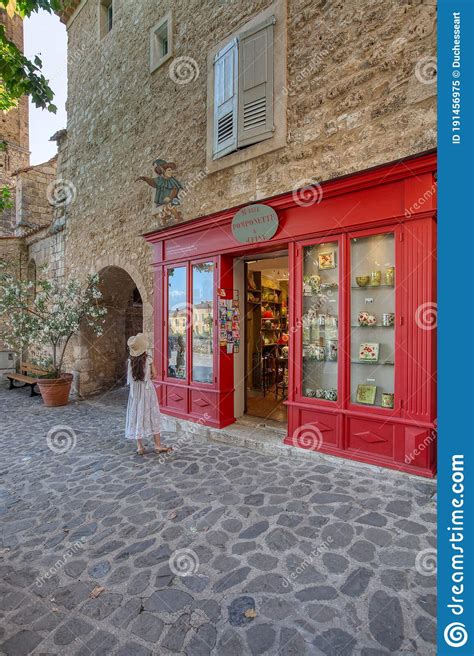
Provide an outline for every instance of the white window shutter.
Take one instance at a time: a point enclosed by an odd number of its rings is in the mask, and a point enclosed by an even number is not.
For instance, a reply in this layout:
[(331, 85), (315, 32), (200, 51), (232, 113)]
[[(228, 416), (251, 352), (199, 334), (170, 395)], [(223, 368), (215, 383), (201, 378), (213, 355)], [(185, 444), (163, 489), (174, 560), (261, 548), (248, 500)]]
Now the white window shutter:
[(237, 149), (237, 143), (237, 41), (234, 39), (216, 54), (214, 61), (214, 78), (213, 145), (213, 155), (215, 159)]
[(273, 136), (273, 105), (274, 101), (273, 80), (273, 40), (275, 17), (272, 16), (254, 28), (241, 34), (239, 38), (239, 76), (238, 99), (238, 148), (246, 146), (263, 140)]

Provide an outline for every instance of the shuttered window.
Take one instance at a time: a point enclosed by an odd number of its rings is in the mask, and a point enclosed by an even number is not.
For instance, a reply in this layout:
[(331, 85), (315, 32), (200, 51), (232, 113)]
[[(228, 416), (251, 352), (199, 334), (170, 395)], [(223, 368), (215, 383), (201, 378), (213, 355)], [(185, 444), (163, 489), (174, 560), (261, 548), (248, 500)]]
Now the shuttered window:
[(273, 26), (275, 21), (273, 16), (255, 28), (244, 33), (239, 38), (239, 74), (238, 97), (238, 146), (243, 147), (271, 137), (273, 132)]
[(237, 68), (237, 42), (235, 39), (215, 55), (214, 67), (214, 157), (220, 157), (236, 149), (237, 145), (237, 81), (238, 77)]
[(239, 35), (216, 54), (214, 61), (214, 138), (213, 157), (216, 159), (239, 148), (253, 144), (273, 136), (273, 27), (276, 19), (272, 17), (253, 28)]

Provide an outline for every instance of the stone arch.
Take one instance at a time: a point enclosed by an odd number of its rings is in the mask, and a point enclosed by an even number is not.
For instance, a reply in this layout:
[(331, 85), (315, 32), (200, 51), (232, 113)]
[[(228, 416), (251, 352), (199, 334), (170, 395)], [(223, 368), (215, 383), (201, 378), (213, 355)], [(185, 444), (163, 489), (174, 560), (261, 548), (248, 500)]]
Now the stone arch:
[(132, 279), (137, 287), (143, 302), (143, 313), (144, 331), (150, 339), (151, 338), (153, 329), (152, 320), (153, 322), (153, 309), (151, 295), (147, 290), (143, 277), (139, 270), (135, 268), (132, 264), (124, 260), (124, 258), (116, 254), (111, 254), (99, 258), (90, 269), (90, 273), (99, 273), (104, 269), (108, 267), (115, 267), (123, 269)]
[(126, 381), (127, 339), (133, 334), (144, 331), (145, 310), (143, 281), (140, 276), (135, 280), (125, 266), (106, 263), (104, 267), (99, 269), (99, 287), (102, 293), (102, 301), (107, 310), (102, 336), (96, 336), (86, 324), (81, 328), (78, 351), (76, 359), (76, 369), (78, 373), (78, 392), (83, 396), (99, 392), (110, 391), (124, 385)]

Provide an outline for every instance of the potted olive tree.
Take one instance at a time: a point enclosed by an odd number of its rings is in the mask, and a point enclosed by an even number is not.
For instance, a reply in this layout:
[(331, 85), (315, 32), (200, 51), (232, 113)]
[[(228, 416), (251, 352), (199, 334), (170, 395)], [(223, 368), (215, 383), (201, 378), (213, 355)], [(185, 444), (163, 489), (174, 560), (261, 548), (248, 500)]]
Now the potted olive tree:
[(99, 303), (102, 295), (98, 287), (99, 277), (91, 274), (83, 283), (73, 279), (66, 282), (43, 279), (33, 282), (22, 279), (6, 267), (1, 267), (0, 272), (0, 337), (5, 344), (20, 356), (26, 347), (33, 352), (37, 363), (47, 370), (47, 375), (38, 379), (38, 385), (45, 405), (51, 406), (67, 405), (72, 381), (72, 374), (64, 372), (64, 358), (67, 347), (72, 337), (78, 333), (82, 324), (86, 323), (96, 335), (101, 335), (105, 315), (108, 310)]

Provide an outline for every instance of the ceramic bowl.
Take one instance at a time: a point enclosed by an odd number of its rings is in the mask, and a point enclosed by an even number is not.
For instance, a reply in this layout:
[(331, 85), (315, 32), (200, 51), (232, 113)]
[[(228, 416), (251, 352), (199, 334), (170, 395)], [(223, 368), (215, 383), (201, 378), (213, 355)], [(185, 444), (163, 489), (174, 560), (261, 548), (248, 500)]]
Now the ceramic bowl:
[(329, 390), (325, 390), (325, 396), (326, 400), (332, 401), (336, 401), (337, 399), (337, 390), (333, 389), (327, 389)]
[(360, 276), (356, 277), (356, 282), (359, 287), (364, 287), (368, 285), (370, 278), (370, 276)]
[(315, 390), (316, 394), (316, 398), (321, 398), (319, 399), (325, 398), (325, 390), (320, 388), (318, 388)]
[(360, 313), (359, 311), (358, 320), (359, 324), (363, 326), (368, 325), (369, 313), (365, 311), (361, 311)]

